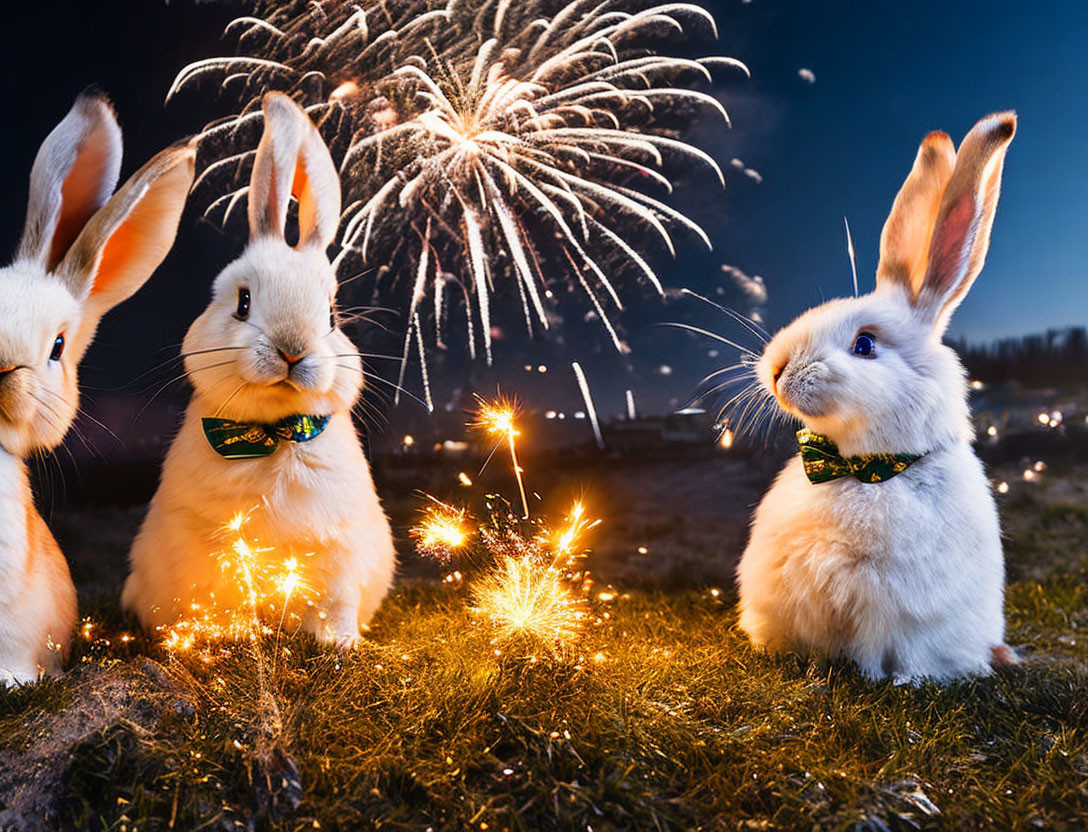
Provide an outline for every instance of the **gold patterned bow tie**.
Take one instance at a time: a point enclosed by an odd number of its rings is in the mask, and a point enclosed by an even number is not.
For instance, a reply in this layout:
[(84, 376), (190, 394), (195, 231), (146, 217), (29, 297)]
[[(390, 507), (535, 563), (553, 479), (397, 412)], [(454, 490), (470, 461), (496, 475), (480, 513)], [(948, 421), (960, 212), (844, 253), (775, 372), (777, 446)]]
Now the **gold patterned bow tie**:
[(796, 433), (805, 474), (813, 485), (852, 476), (865, 483), (877, 483), (885, 481), (897, 475), (924, 456), (906, 453), (892, 454), (869, 454), (847, 457), (841, 455), (836, 443), (828, 437), (803, 429)]
[(248, 459), (269, 456), (275, 451), (281, 440), (296, 442), (307, 442), (319, 436), (327, 425), (330, 417), (325, 415), (294, 414), (271, 424), (247, 423), (217, 418), (202, 418), (202, 427), (209, 444), (218, 454), (228, 459)]

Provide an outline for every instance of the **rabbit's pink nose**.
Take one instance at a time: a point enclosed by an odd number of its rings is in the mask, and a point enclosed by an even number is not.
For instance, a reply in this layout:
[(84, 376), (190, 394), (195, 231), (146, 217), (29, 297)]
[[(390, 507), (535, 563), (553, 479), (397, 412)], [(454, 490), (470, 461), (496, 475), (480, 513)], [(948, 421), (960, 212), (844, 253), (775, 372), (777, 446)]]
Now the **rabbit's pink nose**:
[(293, 366), (303, 359), (306, 355), (305, 353), (297, 354), (286, 353), (283, 349), (277, 348), (278, 355), (290, 366)]
[(787, 365), (788, 364), (784, 363), (774, 368), (772, 372), (773, 381), (777, 386), (777, 383), (784, 371)]

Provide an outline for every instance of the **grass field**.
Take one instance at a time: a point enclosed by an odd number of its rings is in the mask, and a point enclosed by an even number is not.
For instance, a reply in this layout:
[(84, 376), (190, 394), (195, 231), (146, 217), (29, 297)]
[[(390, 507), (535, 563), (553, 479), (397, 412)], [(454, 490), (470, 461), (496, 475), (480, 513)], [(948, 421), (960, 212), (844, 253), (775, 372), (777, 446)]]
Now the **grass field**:
[(60, 680), (0, 694), (0, 828), (181, 829), (865, 829), (1084, 829), (1088, 813), (1088, 550), (1088, 516), (1082, 479), (1056, 471), (1035, 490), (1018, 486), (1001, 503), (1009, 538), (1009, 642), (1019, 647), (1025, 662), (988, 678), (941, 688), (869, 684), (845, 664), (755, 654), (736, 630), (731, 590), (703, 587), (634, 590), (595, 607), (597, 619), (574, 649), (557, 656), (526, 643), (495, 647), (490, 628), (466, 609), (462, 592), (424, 577), (405, 580), (383, 608), (362, 648), (345, 657), (297, 637), (273, 660), (271, 642), (207, 664), (195, 658), (175, 659), (141, 637), (121, 645), (116, 636), (126, 626), (106, 591), (91, 598), (92, 633), (79, 641), (70, 672)]

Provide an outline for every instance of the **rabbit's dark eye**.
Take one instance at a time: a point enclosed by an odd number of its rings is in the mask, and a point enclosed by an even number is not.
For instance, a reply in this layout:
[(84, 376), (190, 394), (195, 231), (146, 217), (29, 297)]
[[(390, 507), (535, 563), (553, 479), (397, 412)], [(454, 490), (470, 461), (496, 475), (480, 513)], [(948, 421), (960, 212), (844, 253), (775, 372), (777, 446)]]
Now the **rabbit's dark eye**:
[(50, 361), (59, 361), (63, 353), (65, 345), (65, 338), (64, 333), (60, 333), (56, 337), (54, 341), (50, 355)]
[(248, 316), (250, 311), (250, 299), (251, 301), (250, 289), (243, 287), (238, 289), (238, 298), (236, 312), (236, 317), (241, 320), (245, 320)]
[(871, 333), (862, 332), (857, 337), (853, 346), (852, 354), (863, 357), (872, 357), (874, 352), (875, 342), (875, 338)]

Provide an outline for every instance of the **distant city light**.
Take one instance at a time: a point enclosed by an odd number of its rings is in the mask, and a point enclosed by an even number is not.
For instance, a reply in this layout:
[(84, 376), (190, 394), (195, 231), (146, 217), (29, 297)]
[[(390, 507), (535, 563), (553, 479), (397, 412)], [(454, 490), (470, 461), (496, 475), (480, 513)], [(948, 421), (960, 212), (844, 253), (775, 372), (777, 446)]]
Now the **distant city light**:
[(402, 440), (404, 447), (411, 447), (415, 442), (415, 438), (411, 435), (405, 435)]
[(1008, 493), (1009, 489), (1009, 485), (1007, 481), (1003, 481), (998, 484), (997, 489), (998, 493), (1004, 494)]
[(1044, 425), (1048, 425), (1050, 422), (1050, 415), (1044, 412), (1043, 413), (1039, 413), (1037, 418), (1040, 424)]
[(1036, 476), (1036, 472), (1032, 469), (1024, 469), (1022, 476), (1025, 481), (1030, 481), (1034, 480)]
[(984, 389), (984, 383), (978, 380), (972, 380), (970, 383), (970, 387), (974, 390), (978, 391)]
[(548, 410), (545, 414), (545, 418), (549, 420), (554, 420), (558, 415), (557, 411), (553, 410)]

